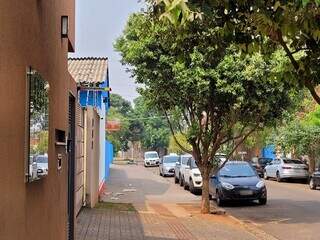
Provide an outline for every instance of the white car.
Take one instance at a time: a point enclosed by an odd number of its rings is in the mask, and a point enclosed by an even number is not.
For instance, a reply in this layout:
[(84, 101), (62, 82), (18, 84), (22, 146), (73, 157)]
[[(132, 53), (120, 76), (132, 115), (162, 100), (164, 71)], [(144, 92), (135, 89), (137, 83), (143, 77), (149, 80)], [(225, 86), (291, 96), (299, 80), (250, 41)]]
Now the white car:
[(202, 177), (199, 169), (196, 164), (195, 160), (193, 158), (189, 158), (185, 169), (184, 176), (184, 189), (189, 189), (191, 193), (195, 193), (194, 194), (201, 191), (202, 187)]
[(175, 173), (174, 175), (175, 179), (175, 183), (180, 183), (181, 186), (183, 186), (183, 177), (185, 170), (186, 165), (187, 167), (187, 163), (188, 159), (192, 158), (192, 155), (188, 154), (185, 154), (180, 156), (178, 161), (175, 166)]
[(39, 155), (35, 157), (35, 158), (37, 165), (37, 176), (41, 178), (42, 177), (44, 177), (48, 175), (48, 155)]
[(160, 159), (158, 153), (155, 151), (147, 151), (149, 152), (145, 152), (144, 157), (144, 165), (145, 167), (152, 166), (159, 166), (160, 162)]
[(265, 179), (274, 178), (279, 182), (280, 182), (284, 179), (302, 179), (306, 181), (310, 178), (309, 177), (308, 166), (301, 161), (299, 160), (292, 159), (288, 159), (284, 158), (285, 159), (276, 159), (274, 160), (265, 167), (264, 172), (264, 177)]

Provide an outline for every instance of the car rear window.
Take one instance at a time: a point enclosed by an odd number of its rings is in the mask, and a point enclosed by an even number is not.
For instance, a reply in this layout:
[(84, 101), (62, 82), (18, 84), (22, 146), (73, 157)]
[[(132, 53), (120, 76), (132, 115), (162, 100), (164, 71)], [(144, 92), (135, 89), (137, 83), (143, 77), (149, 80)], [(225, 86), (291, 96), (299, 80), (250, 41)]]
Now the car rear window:
[(283, 159), (283, 162), (286, 164), (303, 164), (303, 162), (299, 160), (287, 159)]
[(261, 158), (258, 160), (260, 164), (266, 164), (272, 162), (272, 158)]
[(191, 161), (191, 168), (198, 168), (198, 167), (195, 160), (193, 158)]
[(230, 163), (232, 164), (227, 164), (219, 171), (219, 175), (222, 177), (251, 177), (256, 176), (256, 174), (252, 167), (248, 164)]
[(185, 165), (186, 165), (188, 161), (191, 157), (189, 156), (185, 156), (181, 157), (181, 163)]
[(163, 160), (164, 163), (175, 163), (179, 161), (179, 157), (177, 156), (166, 156), (168, 157), (164, 157)]
[(40, 156), (36, 158), (36, 162), (39, 163), (48, 163), (48, 157), (42, 156), (44, 157)]
[(158, 154), (156, 153), (145, 153), (145, 158), (158, 158)]

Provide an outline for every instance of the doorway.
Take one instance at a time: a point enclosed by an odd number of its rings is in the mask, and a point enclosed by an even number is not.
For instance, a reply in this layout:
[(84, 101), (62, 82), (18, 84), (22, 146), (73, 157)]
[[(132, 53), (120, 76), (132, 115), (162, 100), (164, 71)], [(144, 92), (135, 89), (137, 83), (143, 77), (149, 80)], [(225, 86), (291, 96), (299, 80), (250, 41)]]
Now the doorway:
[(68, 224), (67, 228), (68, 236), (68, 240), (74, 240), (74, 223), (75, 219), (74, 219), (75, 197), (75, 97), (70, 94), (69, 97), (69, 102), (68, 133), (68, 145), (67, 149), (68, 153), (68, 205), (67, 203), (68, 211)]

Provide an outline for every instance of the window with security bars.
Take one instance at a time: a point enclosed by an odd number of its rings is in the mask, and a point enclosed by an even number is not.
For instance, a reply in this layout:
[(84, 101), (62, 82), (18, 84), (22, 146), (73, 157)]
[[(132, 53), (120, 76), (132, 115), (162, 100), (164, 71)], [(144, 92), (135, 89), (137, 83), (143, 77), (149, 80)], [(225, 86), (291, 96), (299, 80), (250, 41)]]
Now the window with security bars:
[(28, 90), (27, 99), (27, 114), (28, 118), (27, 127), (27, 137), (28, 141), (27, 150), (27, 181), (30, 182), (36, 181), (48, 175), (48, 153), (49, 131), (49, 84), (40, 74), (40, 73), (30, 68), (27, 74), (27, 84)]

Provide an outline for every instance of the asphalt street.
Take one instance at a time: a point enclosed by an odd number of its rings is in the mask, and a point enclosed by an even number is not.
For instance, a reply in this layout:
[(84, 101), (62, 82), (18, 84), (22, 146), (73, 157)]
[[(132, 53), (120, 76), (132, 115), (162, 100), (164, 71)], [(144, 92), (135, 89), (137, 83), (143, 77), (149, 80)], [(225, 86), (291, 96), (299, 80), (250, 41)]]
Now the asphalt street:
[[(270, 235), (280, 240), (316, 240), (320, 239), (320, 190), (313, 191), (309, 189), (308, 185), (295, 182), (285, 182), (279, 183), (272, 180), (266, 181), (268, 192), (268, 202), (266, 206), (261, 206), (256, 203), (242, 204), (244, 203), (230, 203), (224, 207), (227, 213), (242, 221), (255, 226)], [(158, 168), (145, 168), (140, 165), (138, 166), (128, 166), (114, 167), (111, 171), (113, 182), (108, 190), (110, 194), (106, 196), (106, 200), (111, 201), (114, 193), (120, 189), (132, 188), (138, 189), (137, 193), (117, 196), (114, 199), (115, 202), (132, 202), (138, 209), (143, 210), (147, 201), (176, 203), (187, 202), (199, 202), (201, 197), (192, 194), (176, 184), (174, 184), (174, 179), (169, 177), (164, 178), (159, 176)]]
[(225, 207), (228, 213), (241, 220), (254, 224), (275, 237), (282, 240), (316, 240), (320, 239), (320, 190), (313, 191), (309, 189), (308, 185), (299, 183), (289, 182), (280, 183), (270, 180), (266, 181), (268, 192), (268, 202), (266, 206), (259, 206), (256, 204), (230, 204)]
[[(273, 180), (268, 180), (266, 183), (268, 191), (268, 202), (266, 206), (260, 206), (256, 203), (250, 203), (246, 204), (240, 203), (230, 203), (224, 207), (229, 214), (243, 221), (254, 225), (260, 228), (267, 233), (281, 240), (320, 240), (320, 190), (311, 191), (308, 185), (294, 181), (283, 182), (279, 183)], [(157, 174), (158, 174), (158, 168), (152, 168), (147, 170)], [(174, 179), (166, 178), (172, 180), (172, 185)]]

